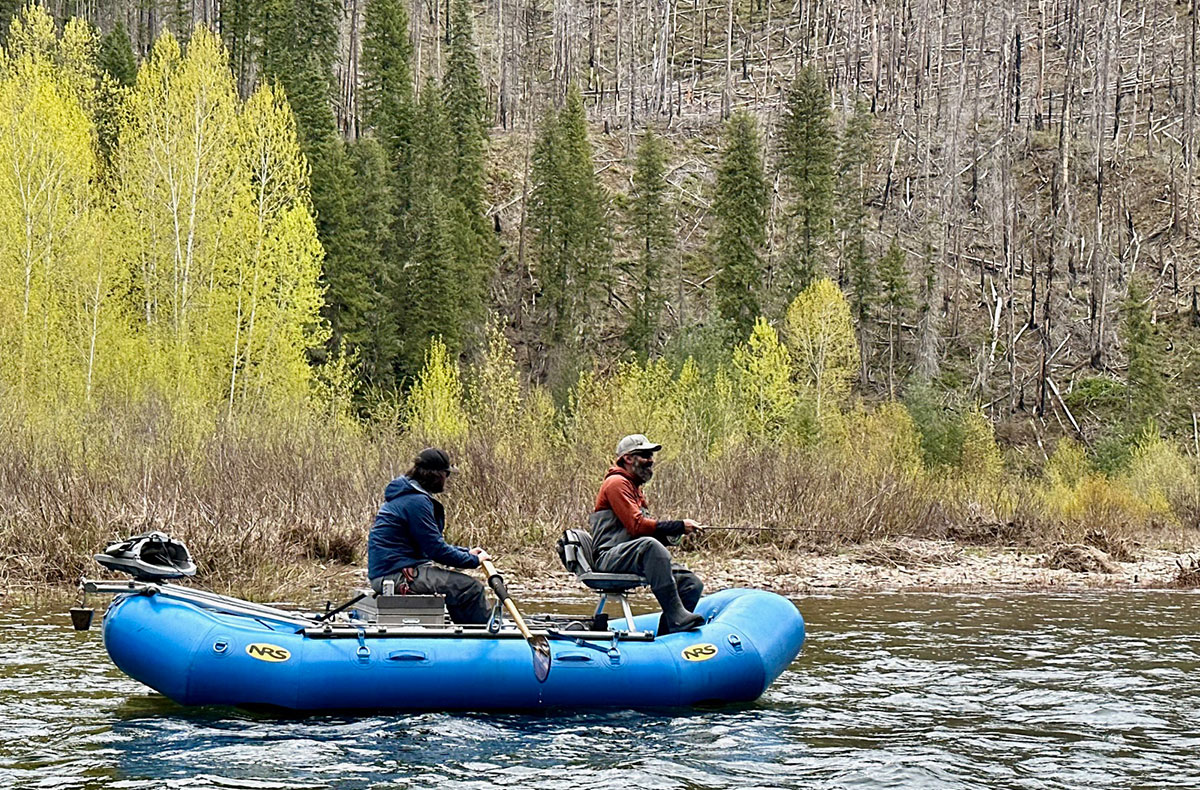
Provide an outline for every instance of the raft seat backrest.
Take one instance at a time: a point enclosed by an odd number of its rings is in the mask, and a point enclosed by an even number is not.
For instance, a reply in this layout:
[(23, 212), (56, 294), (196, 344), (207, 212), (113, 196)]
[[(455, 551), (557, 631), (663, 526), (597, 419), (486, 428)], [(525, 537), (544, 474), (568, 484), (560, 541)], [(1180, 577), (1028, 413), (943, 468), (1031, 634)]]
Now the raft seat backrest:
[(595, 570), (593, 537), (588, 531), (577, 529), (566, 529), (558, 542), (559, 554), (565, 568), (572, 573), (588, 588), (599, 593), (599, 601), (593, 617), (593, 622), (602, 615), (609, 595), (616, 597), (620, 603), (628, 630), (636, 631), (627, 596), (630, 590), (650, 584), (645, 577), (635, 574), (602, 573)]

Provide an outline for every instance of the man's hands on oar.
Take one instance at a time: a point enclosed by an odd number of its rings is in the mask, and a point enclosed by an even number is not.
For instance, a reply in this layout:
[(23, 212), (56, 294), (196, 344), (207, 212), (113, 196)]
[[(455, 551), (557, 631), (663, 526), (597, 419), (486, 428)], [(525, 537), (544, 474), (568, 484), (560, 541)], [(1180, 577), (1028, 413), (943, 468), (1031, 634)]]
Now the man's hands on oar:
[(481, 549), (477, 556), (486, 575), (488, 584), (504, 606), (531, 648), (535, 675), (539, 682), (545, 682), (549, 674), (551, 662), (551, 654), (548, 639), (543, 635), (536, 636), (531, 633), (507, 591), (503, 579), (492, 564), (488, 554)]

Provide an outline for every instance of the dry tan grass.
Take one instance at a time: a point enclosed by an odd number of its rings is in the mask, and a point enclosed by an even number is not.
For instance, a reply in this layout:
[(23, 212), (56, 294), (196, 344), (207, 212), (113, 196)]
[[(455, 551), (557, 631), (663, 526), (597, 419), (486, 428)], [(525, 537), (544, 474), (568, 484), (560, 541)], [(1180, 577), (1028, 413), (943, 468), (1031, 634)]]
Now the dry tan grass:
[[(271, 599), (340, 588), (361, 574), (368, 531), (387, 481), (406, 470), (421, 441), (385, 428), (355, 430), (314, 423), (224, 425), (194, 441), (179, 438), (168, 414), (143, 412), (99, 415), (76, 442), (15, 426), (0, 450), (0, 589), (71, 586), (83, 575), (101, 573), (90, 556), (115, 539), (157, 528), (185, 541), (197, 561), (202, 582), (214, 588)], [(886, 472), (870, 474), (817, 451), (773, 445), (730, 449), (718, 458), (699, 456), (663, 460), (648, 491), (654, 514), (668, 518), (691, 517), (708, 523), (790, 529), (707, 533), (700, 547), (707, 556), (751, 552), (784, 565), (798, 553), (829, 554), (850, 546), (865, 546), (863, 559), (929, 565), (949, 560), (906, 553), (901, 537), (1044, 548), (1059, 542), (1089, 543), (1111, 552), (1152, 538), (1129, 523), (1096, 524), (1086, 541), (1040, 511), (1031, 497), (1009, 512), (933, 480), (900, 480)], [(505, 567), (523, 575), (558, 566), (553, 547), (562, 528), (583, 525), (609, 460), (568, 448), (549, 458), (506, 453), (477, 433), (468, 441), (450, 449), (460, 469), (444, 497), (452, 542), (485, 546), (505, 557)]]

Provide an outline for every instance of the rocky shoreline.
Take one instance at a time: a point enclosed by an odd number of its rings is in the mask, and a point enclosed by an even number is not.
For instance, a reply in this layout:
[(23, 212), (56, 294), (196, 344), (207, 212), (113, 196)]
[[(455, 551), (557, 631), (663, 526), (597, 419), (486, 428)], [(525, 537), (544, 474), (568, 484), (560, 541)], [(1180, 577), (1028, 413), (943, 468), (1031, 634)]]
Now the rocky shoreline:
[[(845, 592), (910, 591), (1064, 591), (1136, 589), (1175, 589), (1200, 587), (1200, 545), (1188, 551), (1141, 549), (1136, 556), (1121, 561), (1094, 547), (1066, 543), (1041, 552), (1026, 548), (977, 546), (937, 540), (903, 539), (850, 547), (839, 553), (802, 553), (752, 557), (739, 554), (712, 556), (693, 551), (676, 557), (703, 577), (708, 591), (734, 587), (755, 587), (790, 596)], [(502, 557), (497, 562), (511, 566), (505, 573), (510, 589), (532, 598), (548, 599), (577, 594), (581, 588), (572, 576), (557, 568), (547, 575), (545, 563), (534, 569)]]
[[(676, 559), (702, 576), (708, 591), (737, 587), (761, 588), (792, 597), (853, 592), (998, 592), (1009, 591), (1032, 592), (1138, 589), (1200, 589), (1200, 544), (1185, 550), (1140, 547), (1135, 553), (1107, 552), (1080, 544), (1059, 544), (1043, 551), (1027, 547), (977, 545), (945, 540), (904, 538), (846, 546), (838, 551), (796, 552), (768, 545), (712, 553), (676, 550)], [(277, 581), (248, 587), (233, 580), (201, 582), (201, 586), (247, 599), (301, 604), (326, 599), (341, 599), (349, 590), (365, 586), (365, 566), (300, 562)], [(591, 600), (583, 587), (547, 552), (512, 553), (500, 552), (495, 560), (515, 597), (536, 601)], [(33, 585), (0, 586), (0, 600), (75, 595), (74, 587), (50, 588)]]

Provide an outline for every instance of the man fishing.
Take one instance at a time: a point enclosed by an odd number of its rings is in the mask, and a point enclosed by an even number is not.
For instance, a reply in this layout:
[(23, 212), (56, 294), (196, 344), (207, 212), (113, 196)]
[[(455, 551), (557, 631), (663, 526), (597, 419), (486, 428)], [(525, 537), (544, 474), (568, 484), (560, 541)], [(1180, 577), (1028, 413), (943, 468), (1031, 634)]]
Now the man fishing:
[(669, 538), (698, 531), (702, 526), (692, 519), (657, 520), (650, 517), (642, 487), (653, 475), (654, 455), (662, 446), (651, 443), (644, 435), (636, 434), (623, 437), (617, 445), (614, 465), (606, 473), (589, 520), (595, 546), (597, 571), (608, 573), (634, 573), (646, 577), (663, 612), (659, 622), (658, 634), (695, 629), (704, 623), (704, 619), (692, 611), (701, 597), (703, 583), (697, 575), (674, 563), (664, 542)]
[(445, 518), (443, 505), (432, 496), (443, 491), (450, 476), (455, 470), (446, 451), (436, 448), (426, 448), (417, 455), (411, 468), (406, 474), (391, 481), (385, 489), (384, 500), (369, 535), (368, 548), (368, 578), (371, 586), (378, 594), (387, 580), (393, 582), (397, 591), (403, 593), (443, 595), (452, 621), (458, 624), (486, 623), (490, 617), (483, 585), (468, 575), (436, 566), (434, 562), (455, 568), (467, 569), (479, 567), (481, 559), (492, 559), (483, 549), (462, 547), (449, 544), (444, 540)]

